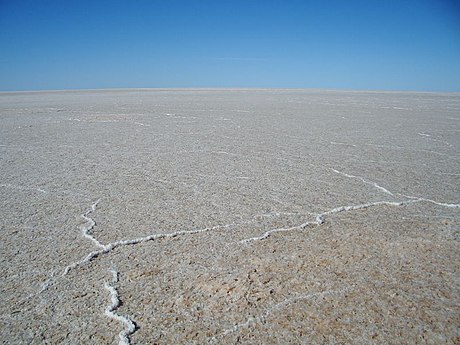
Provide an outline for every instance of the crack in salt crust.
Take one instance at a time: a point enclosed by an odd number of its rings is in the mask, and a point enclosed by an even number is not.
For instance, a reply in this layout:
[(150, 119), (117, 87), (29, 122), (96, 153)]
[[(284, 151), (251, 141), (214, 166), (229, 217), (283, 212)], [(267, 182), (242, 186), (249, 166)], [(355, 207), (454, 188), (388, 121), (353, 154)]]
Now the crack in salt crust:
[[(343, 212), (346, 212), (364, 209), (379, 206), (401, 206), (414, 203), (423, 202), (431, 203), (439, 206), (451, 208), (460, 208), (460, 204), (448, 203), (441, 202), (426, 198), (396, 193), (396, 194), (411, 200), (397, 201), (380, 201), (356, 205), (341, 206), (318, 214), (315, 217), (315, 221), (308, 221), (298, 225), (286, 228), (271, 229), (259, 236), (249, 238), (241, 240), (240, 243), (248, 243), (250, 242), (264, 240), (271, 236), (271, 234), (279, 232), (285, 232), (297, 230), (302, 230), (311, 225), (319, 226), (325, 222), (325, 216)], [(395, 194), (389, 190), (372, 181), (370, 181), (360, 176), (348, 174), (338, 170), (331, 168), (330, 169), (334, 172), (345, 177), (359, 180), (364, 183), (372, 186), (381, 192), (395, 197)]]
[(97, 201), (93, 203), (90, 209), (88, 210), (83, 214), (81, 216), (86, 222), (86, 224), (82, 226), (81, 227), (82, 232), (84, 237), (89, 239), (90, 240), (97, 246), (101, 248), (105, 248), (105, 246), (99, 241), (90, 233), (96, 225), (95, 221), (91, 218), (87, 216), (92, 213), (96, 210), (97, 205), (100, 201), (100, 199), (97, 200)]
[(106, 245), (101, 244), (102, 249), (95, 251), (91, 252), (85, 257), (83, 259), (73, 263), (66, 267), (64, 271), (63, 276), (67, 275), (69, 271), (77, 267), (90, 262), (100, 255), (106, 254), (117, 248), (121, 246), (133, 245), (137, 244), (161, 239), (170, 238), (174, 238), (179, 236), (195, 234), (207, 232), (212, 231), (217, 229), (228, 228), (236, 226), (238, 224), (232, 223), (229, 224), (216, 226), (207, 228), (191, 230), (178, 231), (171, 233), (167, 233), (155, 234), (143, 237), (133, 239), (123, 240), (112, 242)]
[(4, 184), (3, 182), (1, 185), (0, 183), (0, 187), (15, 189), (20, 190), (30, 190), (39, 192), (44, 194), (48, 194), (48, 191), (45, 190), (41, 188), (35, 187), (27, 187), (23, 186), (15, 185), (8, 183)]
[[(192, 230), (186, 230), (167, 233), (155, 234), (137, 238), (117, 241), (106, 244), (102, 243), (91, 233), (97, 223), (89, 216), (95, 212), (100, 199), (93, 203), (89, 209), (80, 216), (86, 221), (80, 228), (83, 236), (91, 241), (100, 249), (89, 253), (82, 259), (67, 266), (64, 270), (62, 276), (66, 275), (73, 269), (90, 262), (99, 256), (110, 252), (118, 247), (137, 244), (156, 240), (196, 234), (243, 225), (234, 223)], [(444, 203), (425, 198), (409, 196), (397, 193), (409, 200), (399, 201), (380, 201), (354, 205), (340, 206), (315, 215), (313, 221), (308, 221), (296, 226), (268, 230), (260, 236), (243, 239), (239, 243), (246, 243), (265, 240), (275, 233), (306, 229), (309, 225), (321, 226), (325, 221), (325, 217), (344, 212), (348, 212), (382, 206), (392, 206), (396, 207), (421, 202), (428, 202), (442, 207), (459, 208), (459, 204)], [(124, 324), (126, 329), (119, 333), (119, 345), (130, 345), (130, 335), (136, 331), (137, 327), (131, 318), (115, 313), (122, 303), (115, 285), (119, 282), (119, 272), (111, 268), (112, 281), (104, 285), (105, 289), (109, 291), (111, 296), (111, 304), (105, 308), (105, 315)], [(262, 315), (248, 318), (244, 323), (238, 324), (209, 339), (212, 342), (221, 337), (264, 320), (268, 315), (297, 301), (331, 294), (340, 293), (346, 290), (329, 290), (322, 292), (291, 297), (269, 308)], [(374, 182), (369, 181), (359, 176), (351, 175), (332, 169), (336, 173), (349, 178), (357, 179), (376, 188), (386, 194), (394, 196), (392, 192)], [(46, 290), (51, 283), (51, 278), (43, 284), (42, 291)]]
[(106, 307), (105, 311), (105, 315), (111, 318), (124, 324), (125, 327), (126, 328), (119, 333), (119, 345), (130, 345), (130, 335), (136, 331), (137, 327), (133, 320), (130, 317), (124, 316), (116, 312), (121, 305), (121, 300), (118, 291), (115, 286), (119, 280), (119, 273), (113, 268), (109, 271), (111, 271), (112, 275), (112, 279), (110, 283), (105, 283), (104, 288), (110, 292), (111, 304)]
[(357, 179), (362, 181), (363, 183), (371, 185), (381, 191), (389, 195), (393, 196), (394, 194), (385, 188), (381, 186), (374, 182), (368, 181), (362, 177), (348, 174), (345, 173), (332, 168), (331, 169), (332, 171), (338, 174), (345, 176), (345, 177)]
[(254, 237), (249, 238), (241, 240), (240, 243), (248, 243), (254, 241), (258, 241), (266, 239), (271, 236), (271, 234), (278, 232), (284, 232), (296, 230), (301, 230), (305, 229), (308, 225), (314, 225), (319, 226), (325, 222), (325, 216), (343, 212), (346, 212), (364, 209), (383, 205), (390, 206), (401, 206), (405, 204), (417, 202), (421, 200), (412, 200), (410, 201), (400, 202), (384, 201), (380, 201), (376, 202), (357, 205), (341, 206), (315, 215), (315, 221), (308, 221), (302, 224), (288, 228), (284, 228), (272, 229), (266, 232), (260, 236)]
[(417, 202), (419, 201), (423, 201), (431, 203), (440, 206), (451, 208), (460, 208), (460, 204), (448, 203), (441, 202), (430, 199), (417, 196), (411, 196), (400, 193), (393, 193), (390, 191), (382, 187), (376, 183), (371, 181), (367, 181), (367, 180), (360, 176), (351, 175), (331, 168), (332, 171), (343, 176), (360, 180), (364, 183), (369, 184), (373, 186), (381, 191), (385, 193), (393, 196), (396, 194), (409, 199), (414, 200)]

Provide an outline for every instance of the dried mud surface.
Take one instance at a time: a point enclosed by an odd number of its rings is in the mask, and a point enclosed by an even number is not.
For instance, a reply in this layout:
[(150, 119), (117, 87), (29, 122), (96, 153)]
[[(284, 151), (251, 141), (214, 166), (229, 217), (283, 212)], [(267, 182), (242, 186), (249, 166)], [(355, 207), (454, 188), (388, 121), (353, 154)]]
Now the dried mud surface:
[(294, 90), (103, 90), (99, 91), (0, 93), (0, 273), (0, 340), (5, 344), (460, 344), (460, 168), (460, 94)]

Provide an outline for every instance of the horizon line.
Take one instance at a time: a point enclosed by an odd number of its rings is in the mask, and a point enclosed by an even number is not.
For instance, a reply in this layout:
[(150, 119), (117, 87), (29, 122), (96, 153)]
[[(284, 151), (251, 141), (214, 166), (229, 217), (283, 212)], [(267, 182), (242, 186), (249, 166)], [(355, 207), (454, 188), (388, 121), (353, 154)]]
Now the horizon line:
[(32, 90), (28, 89), (22, 90), (0, 90), (0, 94), (17, 93), (49, 93), (82, 92), (105, 91), (174, 91), (252, 91), (263, 90), (267, 91), (274, 90), (300, 90), (319, 91), (342, 92), (360, 92), (383, 93), (444, 93), (455, 94), (460, 93), (460, 91), (443, 91), (421, 90), (410, 90), (388, 89), (366, 89), (344, 88), (326, 88), (304, 87), (284, 87), (280, 88), (274, 87), (116, 87), (112, 88), (81, 88), (59, 89), (44, 89)]

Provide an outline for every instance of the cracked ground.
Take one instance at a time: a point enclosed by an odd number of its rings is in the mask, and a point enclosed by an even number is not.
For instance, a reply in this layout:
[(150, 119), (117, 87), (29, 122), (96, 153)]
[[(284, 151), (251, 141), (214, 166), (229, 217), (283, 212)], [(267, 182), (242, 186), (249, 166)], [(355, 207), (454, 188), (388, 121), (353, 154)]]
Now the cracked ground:
[(0, 263), (0, 338), (4, 344), (402, 344), (456, 344), (460, 342), (460, 187), (460, 95), (455, 93), (363, 92), (307, 90), (115, 90), (107, 91), (0, 93)]

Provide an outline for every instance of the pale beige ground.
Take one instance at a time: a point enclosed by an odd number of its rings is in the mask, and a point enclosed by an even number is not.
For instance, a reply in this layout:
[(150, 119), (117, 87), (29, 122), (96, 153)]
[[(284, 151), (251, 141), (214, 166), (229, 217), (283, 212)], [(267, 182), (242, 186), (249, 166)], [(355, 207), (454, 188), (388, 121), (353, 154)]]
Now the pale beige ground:
[[(120, 90), (116, 91), (0, 93), (0, 323), (0, 338), (3, 344), (117, 344), (119, 334), (129, 326), (105, 313), (113, 296), (120, 304), (113, 312), (137, 325), (126, 341), (137, 344), (460, 344), (460, 166), (460, 94), (352, 92), (303, 90)], [(118, 281), (114, 282), (111, 269), (118, 273)], [(88, 253), (100, 251), (84, 262)], [(316, 225), (320, 213), (324, 222)]]

